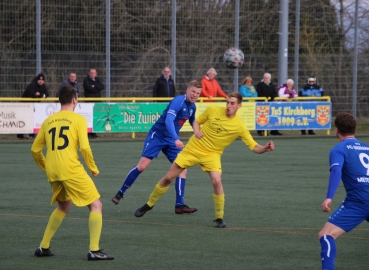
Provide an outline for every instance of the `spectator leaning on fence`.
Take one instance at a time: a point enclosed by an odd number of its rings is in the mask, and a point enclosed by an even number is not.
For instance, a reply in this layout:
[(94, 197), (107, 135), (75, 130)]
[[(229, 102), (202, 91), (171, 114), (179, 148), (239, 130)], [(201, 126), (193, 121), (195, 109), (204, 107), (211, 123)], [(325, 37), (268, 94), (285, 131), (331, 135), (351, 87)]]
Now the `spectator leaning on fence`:
[[(210, 68), (207, 72), (203, 77), (201, 82), (203, 87), (201, 93), (201, 97), (207, 97), (210, 99), (218, 97), (216, 96), (218, 95), (222, 97), (227, 98), (227, 96), (223, 91), (220, 86), (215, 77), (217, 74), (216, 70), (214, 68)], [(204, 100), (204, 102), (214, 102), (214, 100)]]
[(171, 77), (171, 71), (169, 67), (165, 67), (162, 72), (162, 76), (158, 77), (156, 81), (153, 88), (153, 97), (175, 97), (176, 91), (174, 82), (172, 78)]
[(241, 97), (258, 97), (258, 93), (257, 93), (255, 88), (253, 84), (253, 81), (251, 77), (247, 76), (242, 82), (242, 84), (239, 89), (239, 93), (243, 96)]
[(58, 91), (57, 90), (56, 97), (60, 96), (59, 95), (60, 91), (62, 87), (66, 86), (70, 86), (76, 89), (77, 95), (80, 96), (80, 86), (78, 82), (77, 81), (77, 77), (76, 73), (72, 73), (74, 72), (70, 73), (68, 77), (66, 77), (64, 81), (61, 84)]
[[(22, 96), (22, 97), (27, 98), (45, 98), (49, 96), (49, 92), (48, 89), (45, 84), (45, 76), (43, 73), (39, 73), (26, 88)], [(35, 138), (35, 134), (30, 134), (28, 138), (25, 134), (17, 134), (17, 139), (21, 140), (26, 139), (31, 139), (31, 140)]]
[[(256, 88), (257, 94), (258, 92), (258, 97), (263, 97), (270, 98), (269, 102), (270, 101), (274, 101), (274, 98), (278, 96), (278, 93), (276, 87), (271, 80), (272, 77), (270, 73), (265, 73), (262, 80), (257, 84)], [(277, 130), (271, 130), (270, 135), (283, 135)], [(263, 130), (258, 130), (257, 132), (261, 137), (263, 134)]]
[[(314, 77), (310, 77), (308, 80), (308, 82), (304, 87), (300, 89), (299, 94), (300, 96), (305, 97), (319, 97), (324, 96), (324, 91), (320, 86), (316, 84), (316, 78)], [(308, 134), (311, 135), (315, 135), (314, 131), (312, 130), (308, 130)], [(306, 135), (306, 131), (305, 130), (301, 130), (301, 135)]]
[(288, 79), (286, 82), (286, 84), (284, 84), (279, 87), (278, 94), (279, 97), (290, 98), (294, 98), (298, 96), (298, 95), (294, 88), (294, 82), (292, 79)]

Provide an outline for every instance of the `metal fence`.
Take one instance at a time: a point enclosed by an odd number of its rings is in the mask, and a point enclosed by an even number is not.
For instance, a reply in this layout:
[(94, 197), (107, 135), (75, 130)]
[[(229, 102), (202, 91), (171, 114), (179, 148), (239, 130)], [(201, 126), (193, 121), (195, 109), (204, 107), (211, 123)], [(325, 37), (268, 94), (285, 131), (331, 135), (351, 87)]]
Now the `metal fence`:
[[(37, 56), (40, 56), (40, 68), (46, 76), (46, 83), (54, 97), (60, 84), (70, 72), (76, 72), (79, 83), (86, 76), (89, 68), (96, 68), (99, 76), (109, 87), (111, 97), (151, 97), (153, 84), (165, 66), (170, 66), (175, 73), (176, 87), (180, 93), (184, 91), (188, 82), (193, 79), (200, 79), (211, 66), (218, 71), (217, 79), (225, 92), (233, 92), (235, 72), (225, 66), (222, 59), (224, 51), (235, 44), (235, 24), (239, 24), (239, 48), (245, 53), (245, 65), (238, 70), (238, 86), (248, 74), (258, 83), (265, 72), (271, 73), (273, 81), (277, 84), (278, 73), (279, 3), (286, 0), (239, 0), (239, 10), (235, 8), (236, 0), (207, 0), (157, 1), (147, 0), (125, 1), (67, 0), (63, 1), (49, 0), (14, 0), (1, 2), (0, 15), (1, 46), (0, 75), (0, 97), (20, 97), (25, 87), (37, 73)], [(305, 84), (308, 77), (315, 76), (327, 95), (332, 97), (333, 113), (352, 110), (354, 50), (353, 45), (353, 1), (335, 0), (300, 0), (300, 24), (298, 80), (295, 84), (295, 89), (299, 89)], [(369, 89), (368, 5), (367, 0), (360, 0), (359, 5), (359, 41), (357, 85), (357, 113), (360, 118), (368, 115)], [(294, 56), (296, 9), (296, 1), (289, 1), (289, 13), (288, 46), (288, 78), (294, 78), (295, 60)], [(173, 29), (176, 37), (173, 50)], [(239, 22), (235, 20), (239, 11)], [(173, 25), (173, 14), (177, 18)], [(38, 53), (38, 39), (41, 48)], [(40, 18), (38, 27), (38, 9)]]

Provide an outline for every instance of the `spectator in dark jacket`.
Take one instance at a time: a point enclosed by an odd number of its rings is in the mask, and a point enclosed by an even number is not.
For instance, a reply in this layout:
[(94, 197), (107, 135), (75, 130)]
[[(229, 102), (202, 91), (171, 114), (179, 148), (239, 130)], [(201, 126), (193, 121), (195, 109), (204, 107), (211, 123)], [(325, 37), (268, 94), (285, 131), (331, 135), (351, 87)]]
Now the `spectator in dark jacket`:
[[(308, 83), (300, 90), (299, 95), (303, 97), (315, 97), (313, 96), (319, 97), (324, 96), (324, 92), (322, 88), (318, 85), (316, 83), (316, 79), (315, 77), (311, 77), (308, 79)], [(308, 134), (311, 135), (315, 135), (315, 132), (312, 130), (308, 130)], [(301, 135), (306, 135), (306, 131), (305, 130), (301, 130)]]
[(175, 97), (175, 86), (174, 82), (171, 77), (171, 71), (169, 67), (165, 67), (162, 72), (162, 76), (158, 77), (153, 88), (153, 97)]
[[(22, 96), (22, 97), (27, 98), (45, 98), (49, 96), (49, 92), (48, 89), (45, 84), (45, 76), (43, 73), (39, 73), (26, 88)], [(35, 138), (35, 134), (30, 134), (28, 138), (25, 134), (17, 134), (17, 139), (22, 140), (27, 139), (31, 139), (31, 140)]]
[(59, 93), (62, 87), (66, 86), (70, 86), (76, 89), (77, 95), (80, 96), (80, 86), (78, 82), (77, 81), (77, 77), (76, 73), (70, 73), (68, 77), (66, 77), (64, 81), (61, 84), (58, 91), (57, 90), (56, 97), (60, 96), (59, 95)]
[[(104, 90), (104, 86), (101, 82), (99, 78), (97, 77), (97, 73), (96, 69), (92, 68), (89, 71), (88, 76), (84, 79), (83, 83), (84, 93), (85, 97), (101, 97), (101, 91)], [(91, 139), (95, 139), (100, 137), (95, 133), (91, 133), (87, 136)]]
[[(265, 73), (263, 77), (263, 80), (257, 84), (256, 90), (258, 94), (259, 97), (266, 97), (270, 98), (270, 101), (273, 101), (275, 97), (278, 97), (278, 94), (276, 86), (272, 83), (271, 78), (271, 74), (269, 73)], [(272, 135), (283, 135), (277, 130), (273, 130), (269, 133)], [(258, 135), (262, 136), (264, 131), (260, 130), (258, 131)]]
[(26, 88), (22, 96), (22, 97), (31, 98), (45, 98), (49, 96), (49, 94), (48, 89), (44, 83), (45, 83), (45, 76), (43, 73), (39, 73)]
[(104, 90), (104, 86), (101, 82), (99, 78), (97, 77), (97, 73), (96, 69), (93, 69), (93, 68), (89, 70), (88, 76), (84, 79), (83, 83), (84, 93), (85, 97), (101, 97), (101, 91)]

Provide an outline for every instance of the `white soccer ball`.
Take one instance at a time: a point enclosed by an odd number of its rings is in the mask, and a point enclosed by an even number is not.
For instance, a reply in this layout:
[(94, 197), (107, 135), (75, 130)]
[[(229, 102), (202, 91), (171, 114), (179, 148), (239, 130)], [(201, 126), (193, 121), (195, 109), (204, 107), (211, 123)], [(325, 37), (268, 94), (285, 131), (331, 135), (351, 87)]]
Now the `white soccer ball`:
[(227, 66), (227, 67), (232, 68), (237, 68), (242, 66), (244, 62), (244, 56), (243, 52), (239, 49), (234, 47), (230, 48), (224, 53), (223, 59)]

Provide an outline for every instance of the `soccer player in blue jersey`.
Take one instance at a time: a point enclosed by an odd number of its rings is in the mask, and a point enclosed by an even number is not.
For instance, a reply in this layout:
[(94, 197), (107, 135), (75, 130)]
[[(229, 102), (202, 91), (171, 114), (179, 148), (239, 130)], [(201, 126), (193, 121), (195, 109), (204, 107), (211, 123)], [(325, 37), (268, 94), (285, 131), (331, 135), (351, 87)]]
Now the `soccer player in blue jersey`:
[[(181, 95), (173, 98), (149, 132), (144, 143), (144, 147), (142, 153), (141, 158), (138, 163), (128, 174), (122, 186), (115, 196), (112, 198), (112, 202), (117, 205), (122, 198), (128, 188), (129, 189), (138, 177), (150, 164), (153, 158), (156, 158), (160, 152), (164, 153), (168, 160), (172, 163), (184, 146), (183, 142), (179, 138), (179, 131), (188, 119), (191, 126), (194, 123), (196, 108), (195, 103), (201, 93), (202, 87), (201, 83), (196, 80), (192, 80), (189, 84), (185, 95)], [(197, 211), (197, 208), (190, 208), (184, 203), (184, 199), (186, 178), (186, 169), (177, 177), (175, 186), (176, 192), (175, 214), (193, 213)]]
[(358, 226), (361, 222), (365, 220), (369, 221), (369, 145), (363, 143), (355, 138), (356, 122), (355, 118), (350, 113), (340, 113), (336, 116), (335, 123), (335, 133), (341, 143), (332, 148), (329, 155), (330, 169), (330, 173), (327, 196), (322, 205), (323, 212), (330, 212), (333, 198), (341, 178), (346, 192), (346, 198), (339, 207), (335, 210), (319, 233), (319, 237), (321, 248), (321, 255), (322, 269), (326, 270), (330, 270), (334, 269), (334, 262), (336, 255), (336, 248), (335, 239)]
[(237, 113), (238, 109), (242, 106), (242, 95), (236, 91), (228, 95), (226, 108), (217, 106), (209, 106), (201, 115), (197, 117), (193, 124), (194, 134), (190, 139), (183, 151), (179, 153), (166, 175), (157, 183), (146, 204), (137, 209), (135, 213), (135, 217), (142, 217), (147, 211), (151, 210), (162, 195), (166, 193), (172, 181), (185, 170), (190, 167), (200, 164), (202, 170), (208, 173), (211, 179), (213, 186), (213, 196), (216, 220), (215, 218), (216, 227), (225, 229), (226, 225), (223, 219), (225, 200), (224, 191), (221, 179), (222, 170), (221, 161), (221, 156), (225, 148), (239, 137), (254, 153), (261, 154), (267, 152), (273, 151), (275, 147), (272, 141), (263, 146), (254, 141), (250, 133)]

